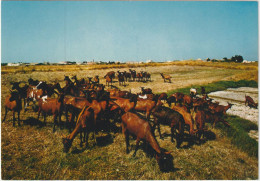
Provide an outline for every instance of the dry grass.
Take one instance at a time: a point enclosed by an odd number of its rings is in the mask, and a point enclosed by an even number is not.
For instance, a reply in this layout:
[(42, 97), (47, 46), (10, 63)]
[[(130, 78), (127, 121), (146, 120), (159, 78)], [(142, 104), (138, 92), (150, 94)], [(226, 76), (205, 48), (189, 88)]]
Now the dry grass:
[[(123, 135), (119, 132), (110, 134), (100, 132), (98, 136), (98, 145), (94, 145), (93, 139), (89, 141), (89, 146), (85, 149), (79, 147), (79, 138), (77, 137), (74, 141), (70, 152), (66, 154), (62, 152), (63, 146), (61, 140), (62, 136), (69, 134), (66, 129), (58, 130), (52, 134), (52, 117), (48, 117), (46, 126), (41, 126), (42, 118), (40, 122), (36, 120), (37, 114), (31, 111), (24, 113), (22, 110), (21, 117), (24, 122), (21, 127), (12, 127), (12, 113), (8, 114), (6, 122), (1, 125), (2, 179), (26, 179), (45, 180), (52, 179), (56, 180), (69, 179), (149, 179), (161, 180), (178, 179), (192, 180), (195, 179), (199, 180), (210, 179), (258, 179), (258, 159), (254, 157), (249, 156), (231, 144), (231, 142), (220, 130), (209, 128), (208, 139), (204, 144), (196, 144), (189, 146), (187, 140), (183, 144), (183, 148), (176, 149), (175, 143), (171, 143), (169, 135), (170, 129), (164, 126), (162, 128), (165, 138), (164, 140), (160, 140), (156, 131), (156, 137), (161, 147), (172, 152), (174, 159), (174, 171), (167, 173), (160, 172), (155, 158), (151, 155), (150, 151), (146, 151), (145, 147), (142, 143), (135, 158), (133, 156), (135, 141), (131, 139), (131, 150), (130, 154), (125, 154), (125, 143)], [(132, 89), (132, 92), (140, 92), (140, 86), (150, 87), (155, 92), (162, 92), (197, 84), (205, 84), (221, 80), (241, 80), (246, 73), (251, 74), (248, 79), (253, 79), (257, 78), (257, 66), (248, 68), (243, 64), (233, 65), (238, 67), (230, 69), (218, 67), (195, 65), (197, 66), (181, 65), (177, 62), (175, 62), (180, 65), (163, 65), (158, 69), (157, 65), (146, 67), (139, 66), (135, 68), (138, 71), (143, 70), (152, 73), (152, 82), (143, 83), (131, 82), (125, 87), (119, 87), (125, 90)], [(45, 66), (46, 70), (51, 69), (48, 73), (38, 70), (39, 67), (35, 66), (35, 70), (30, 72), (23, 72), (17, 73), (15, 69), (12, 69), (13, 73), (9, 70), (1, 76), (2, 84), (1, 102), (2, 118), (4, 113), (3, 108), (3, 101), (7, 94), (10, 87), (9, 81), (27, 81), (29, 77), (50, 82), (58, 81), (63, 82), (64, 74), (76, 75), (80, 78), (89, 76), (100, 75), (101, 78), (106, 72), (113, 70), (118, 70), (118, 68), (108, 67), (105, 71), (98, 68), (81, 67), (82, 71), (76, 66)], [(159, 73), (162, 72), (173, 76), (172, 83), (164, 83)], [(120, 70), (129, 70), (126, 67)], [(104, 84), (104, 78), (100, 80)], [(7, 70), (2, 68), (2, 72)], [(63, 115), (62, 120), (66, 120)]]

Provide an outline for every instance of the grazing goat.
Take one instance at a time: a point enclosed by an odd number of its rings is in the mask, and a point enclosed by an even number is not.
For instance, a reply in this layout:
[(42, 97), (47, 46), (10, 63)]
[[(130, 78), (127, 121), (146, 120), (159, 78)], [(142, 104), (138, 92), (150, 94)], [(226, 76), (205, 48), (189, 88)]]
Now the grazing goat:
[[(167, 107), (164, 107), (162, 106), (158, 108), (151, 114), (154, 116), (154, 122), (153, 131), (156, 127), (157, 126), (160, 137), (162, 140), (162, 136), (160, 130), (160, 124), (169, 125), (171, 128), (171, 141), (173, 142), (174, 133), (176, 133), (176, 146), (178, 149), (183, 141), (184, 130), (184, 126), (185, 122), (182, 115), (176, 111), (173, 110)], [(177, 134), (176, 130), (177, 128), (178, 132)]]
[[(63, 151), (67, 153), (69, 150), (75, 137), (76, 137), (78, 133), (84, 130), (84, 131), (88, 131), (85, 129), (93, 129), (93, 123), (94, 117), (93, 119), (94, 111), (91, 107), (89, 107), (85, 106), (82, 110), (79, 117), (75, 128), (71, 133), (71, 134), (66, 137), (62, 138), (62, 141), (64, 146)], [(82, 140), (81, 138), (81, 143), (79, 144), (82, 144)], [(88, 127), (85, 126), (88, 125)]]
[(158, 100), (163, 101), (161, 100), (167, 101), (167, 99), (168, 95), (165, 93), (161, 93), (158, 98)]
[(150, 115), (156, 108), (161, 106), (162, 104), (162, 102), (157, 100), (152, 100), (145, 99), (141, 100), (138, 100), (134, 109), (137, 111), (145, 112), (146, 114), (145, 113), (147, 121), (149, 121), (150, 117)]
[(255, 103), (253, 99), (249, 96), (246, 96), (245, 94), (245, 103), (246, 107), (247, 105), (251, 108), (252, 107), (257, 109), (258, 105), (259, 104)]
[[(41, 113), (42, 113), (44, 117), (44, 123), (46, 123), (46, 114), (49, 115), (53, 115), (54, 119), (53, 132), (55, 132), (55, 126), (56, 124), (61, 126), (61, 117), (64, 107), (64, 95), (62, 94), (57, 98), (49, 98), (46, 96), (41, 97), (41, 98), (38, 102), (39, 109), (38, 110), (38, 121)], [(57, 116), (58, 118), (58, 123), (57, 120)]]
[(232, 107), (233, 104), (228, 103), (228, 105), (226, 106), (219, 105), (215, 106), (211, 104), (211, 105), (208, 106), (209, 110), (212, 115), (213, 121), (213, 126), (214, 128), (217, 122), (221, 122), (226, 126), (230, 126), (229, 123), (222, 118), (223, 116), (224, 115), (225, 115), (227, 110)]
[(165, 83), (167, 79), (168, 80), (170, 84), (171, 82), (171, 76), (169, 75), (165, 75), (162, 73), (160, 73), (162, 77), (164, 80)]
[(209, 109), (210, 109), (212, 113), (222, 114), (226, 114), (226, 111), (234, 105), (230, 103), (229, 102), (227, 106), (217, 105), (216, 106), (213, 104), (209, 105)]
[(178, 93), (175, 93), (169, 96), (167, 100), (168, 105), (170, 106), (172, 105), (170, 104), (174, 102), (176, 106), (176, 102), (177, 103), (181, 104), (183, 101), (184, 94), (182, 93), (176, 92)]
[(191, 97), (192, 96), (186, 95), (184, 95), (183, 98), (183, 105), (184, 105), (188, 108), (188, 112), (190, 112), (190, 108), (191, 109), (193, 105), (193, 101)]
[(149, 144), (150, 144), (156, 153), (156, 159), (158, 164), (161, 171), (167, 171), (173, 168), (169, 168), (169, 165), (172, 166), (172, 157), (169, 152), (164, 152), (160, 147), (151, 130), (149, 123), (142, 119), (137, 115), (133, 113), (129, 112), (128, 112), (121, 116), (122, 122), (122, 133), (124, 134), (126, 143), (126, 153), (129, 153), (129, 136), (130, 134), (134, 136), (136, 136), (136, 147), (133, 156), (135, 156), (139, 146), (139, 144), (141, 140), (145, 141)]
[(10, 95), (6, 97), (4, 106), (5, 108), (5, 113), (4, 118), (2, 122), (4, 122), (5, 121), (8, 110), (12, 111), (13, 113), (13, 126), (15, 126), (15, 112), (17, 112), (18, 118), (18, 126), (20, 126), (20, 112), (22, 108), (21, 98), (19, 92), (15, 91), (11, 91), (10, 89), (11, 93)]
[(204, 111), (200, 110), (196, 113), (195, 118), (195, 120), (197, 128), (197, 137), (199, 140), (199, 142), (202, 134), (203, 138), (204, 139), (205, 134), (204, 136), (205, 127), (206, 115)]
[(172, 106), (171, 109), (178, 112), (183, 116), (185, 122), (186, 123), (184, 124), (189, 126), (189, 134), (191, 135), (195, 135), (193, 134), (197, 131), (194, 130), (194, 121), (191, 114), (185, 110), (185, 108), (177, 106)]

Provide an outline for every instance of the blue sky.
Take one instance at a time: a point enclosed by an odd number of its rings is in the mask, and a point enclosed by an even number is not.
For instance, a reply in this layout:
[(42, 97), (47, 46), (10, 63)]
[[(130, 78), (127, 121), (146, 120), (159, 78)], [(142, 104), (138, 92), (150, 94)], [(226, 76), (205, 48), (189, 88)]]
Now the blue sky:
[(225, 57), (229, 58), (235, 55), (242, 55), (245, 59), (253, 61), (258, 59), (258, 2), (238, 2), (220, 2), (162, 1), (139, 2), (133, 1), (115, 1), (111, 2), (97, 1), (58, 1), (54, 2), (46, 1), (1, 1), (2, 20), (1, 31), (2, 62), (31, 62), (88, 61), (93, 60), (100, 61), (144, 61), (150, 59), (157, 61), (192, 59), (202, 58), (200, 59), (212, 58), (221, 59)]

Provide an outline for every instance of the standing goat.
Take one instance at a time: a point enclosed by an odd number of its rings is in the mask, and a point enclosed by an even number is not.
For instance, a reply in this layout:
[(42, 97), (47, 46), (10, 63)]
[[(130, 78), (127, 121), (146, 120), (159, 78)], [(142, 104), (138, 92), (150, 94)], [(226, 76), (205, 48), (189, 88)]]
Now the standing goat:
[(11, 91), (10, 89), (11, 93), (10, 95), (6, 97), (5, 104), (5, 114), (4, 118), (2, 122), (4, 122), (5, 121), (8, 110), (11, 110), (13, 113), (13, 126), (15, 126), (15, 112), (17, 112), (18, 116), (18, 126), (20, 126), (20, 112), (22, 108), (21, 97), (19, 93), (20, 92), (15, 91)]
[(170, 84), (171, 82), (171, 76), (169, 75), (165, 75), (162, 73), (160, 73), (162, 77), (164, 80), (165, 83), (167, 79), (168, 80)]

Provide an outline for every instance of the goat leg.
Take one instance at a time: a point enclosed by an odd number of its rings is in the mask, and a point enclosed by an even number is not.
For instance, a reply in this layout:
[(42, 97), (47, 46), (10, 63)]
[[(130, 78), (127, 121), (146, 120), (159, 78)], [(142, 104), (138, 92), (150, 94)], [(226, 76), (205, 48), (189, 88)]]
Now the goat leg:
[(135, 151), (133, 155), (135, 158), (136, 154), (136, 153), (139, 147), (140, 140), (137, 136), (136, 142), (136, 146)]
[(161, 134), (160, 128), (160, 124), (158, 122), (157, 127), (159, 133), (160, 139), (164, 140), (162, 139), (164, 139)]
[(125, 137), (126, 147), (126, 152), (128, 155), (129, 151), (129, 134), (127, 130), (126, 129), (125, 125), (122, 123), (122, 131)]
[(55, 131), (55, 126), (57, 123), (57, 114), (54, 114), (54, 121), (53, 130), (53, 134)]
[(46, 113), (43, 113), (44, 119), (44, 123), (46, 126)]
[(4, 122), (5, 121), (7, 114), (8, 110), (5, 106), (5, 115), (3, 120), (1, 121)]
[(15, 111), (13, 111), (13, 128), (15, 125)]
[(18, 126), (22, 126), (20, 124), (20, 111), (18, 111), (17, 115), (18, 113)]

